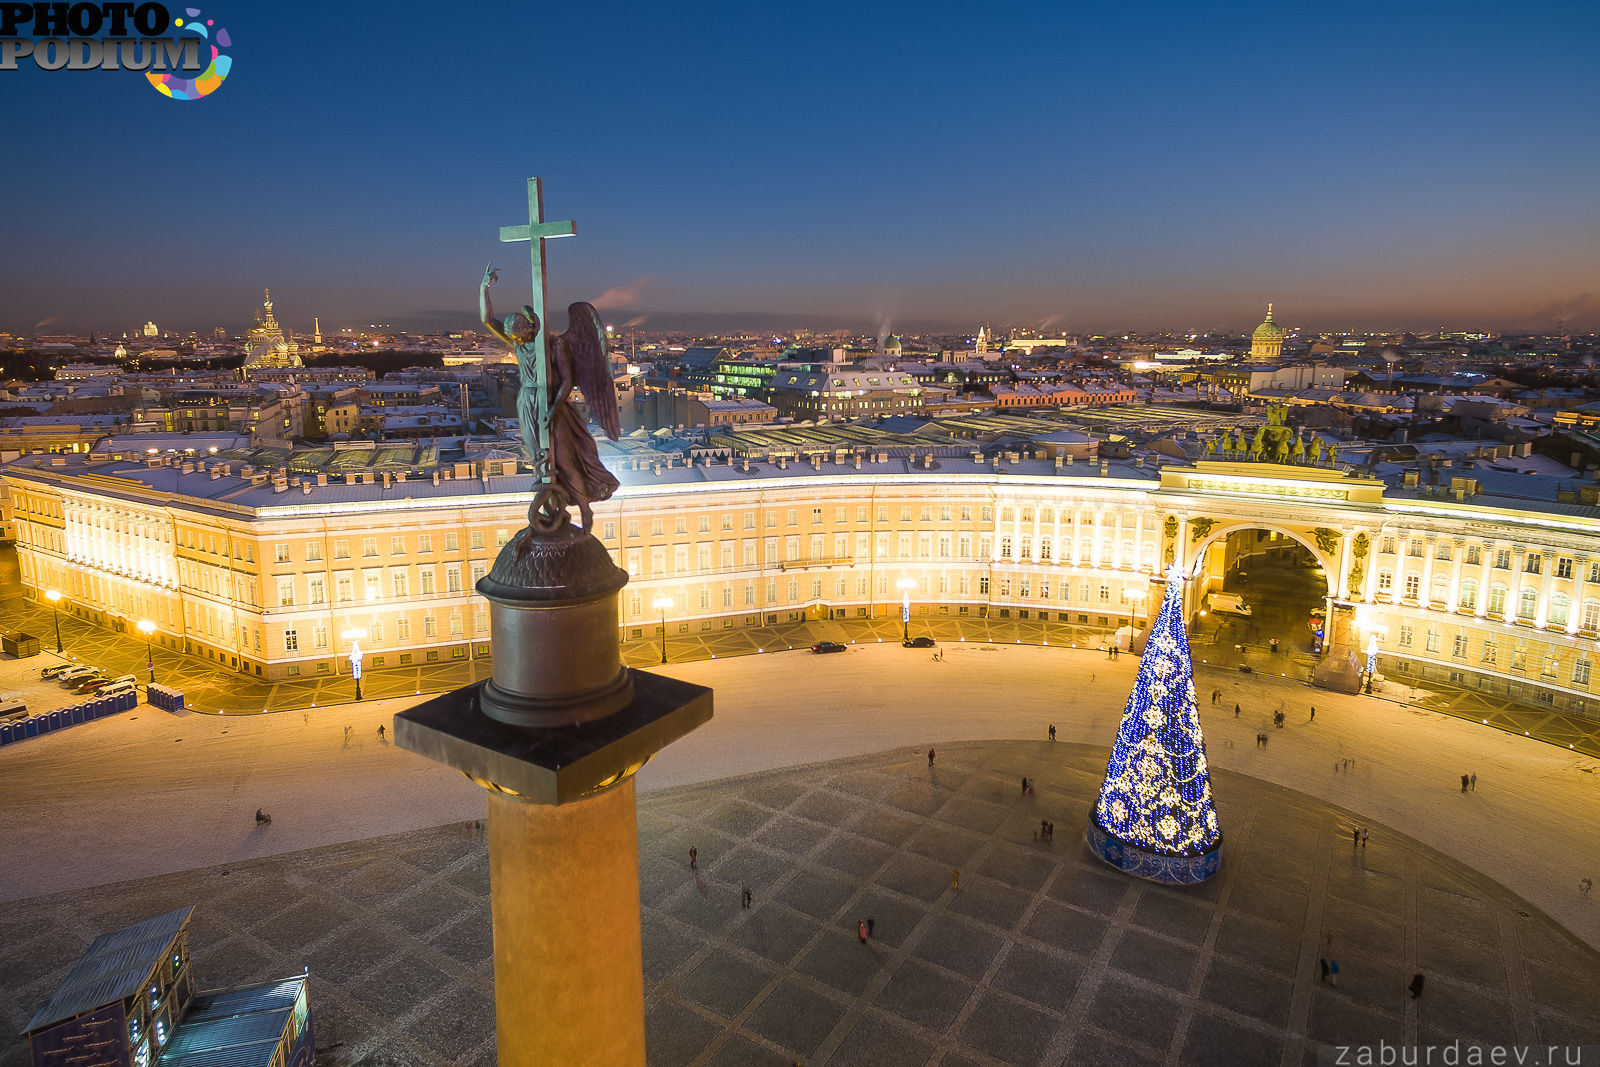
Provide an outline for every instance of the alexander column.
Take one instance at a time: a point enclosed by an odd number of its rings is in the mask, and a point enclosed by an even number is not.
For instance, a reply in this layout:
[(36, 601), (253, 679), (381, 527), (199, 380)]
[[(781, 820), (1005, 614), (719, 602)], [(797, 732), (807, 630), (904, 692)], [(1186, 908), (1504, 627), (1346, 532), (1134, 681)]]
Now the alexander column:
[[(544, 327), (544, 238), (575, 234), (574, 224), (544, 222), (540, 181), (529, 179), (529, 222), (500, 229), (500, 240), (531, 242), (534, 302), (497, 323), (487, 293), (498, 272), (487, 268), (480, 291), (480, 315), (489, 329), (515, 349), (522, 378), (518, 407), (525, 450), (534, 473), (528, 525), (507, 544), (477, 589), (491, 604), (493, 679), (430, 700), (394, 717), (396, 744), (459, 770), (487, 790), (499, 1062), (506, 1067), (558, 1064), (641, 1065), (645, 1062), (642, 963), (634, 775), (659, 749), (712, 718), (712, 690), (620, 665), (617, 595), (629, 579), (590, 532), (590, 506), (617, 488), (569, 394), (576, 386), (609, 437), (618, 436), (616, 403), (599, 315), (589, 304), (572, 304), (567, 333), (550, 338)], [(583, 527), (573, 524), (568, 507), (577, 506)]]

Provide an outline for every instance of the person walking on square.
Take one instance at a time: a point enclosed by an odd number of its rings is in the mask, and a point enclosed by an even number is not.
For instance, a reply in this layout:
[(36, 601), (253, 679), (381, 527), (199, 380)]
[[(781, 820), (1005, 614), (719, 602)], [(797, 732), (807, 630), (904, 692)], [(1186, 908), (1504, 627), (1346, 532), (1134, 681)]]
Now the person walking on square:
[(1468, 792), (1469, 786), (1469, 775), (1463, 774), (1460, 779), (1461, 787), (1461, 792), (1464, 794)]
[(1411, 999), (1418, 999), (1424, 987), (1425, 978), (1421, 973), (1415, 973), (1410, 982), (1408, 988), (1411, 994)]
[(1360, 844), (1360, 829), (1353, 827), (1352, 830), (1352, 842), (1354, 848)]
[(1309, 721), (1314, 722), (1315, 716), (1315, 707), (1311, 705), (1310, 710)]
[(875, 917), (870, 916), (866, 919), (867, 933), (869, 938), (874, 935), (875, 923)]
[(1587, 898), (1592, 888), (1592, 879), (1587, 876), (1580, 880), (1579, 886), (1580, 892), (1580, 896)]
[(1368, 841), (1369, 831), (1367, 828), (1362, 828), (1360, 832), (1360, 846), (1364, 849)]
[(377, 732), (380, 742), (385, 741), (386, 730), (385, 725), (381, 724), (377, 727)]
[(1326, 957), (1319, 958), (1320, 974), (1320, 980), (1325, 983), (1328, 980), (1330, 972), (1329, 964)]
[(858, 920), (858, 936), (861, 944), (866, 944), (868, 940), (868, 929), (865, 920)]
[(742, 908), (746, 909), (750, 908), (752, 899), (752, 893), (747, 883), (742, 886), (741, 899), (741, 904)]
[(935, 761), (935, 749), (931, 747), (929, 748), (927, 756), (929, 769), (933, 768)]
[(1330, 979), (1330, 985), (1337, 986), (1340, 968), (1337, 959), (1330, 959), (1329, 963)]
[(959, 890), (960, 886), (960, 868), (953, 868), (952, 875), (951, 888), (954, 890)]
[(1214, 690), (1212, 696), (1212, 705), (1215, 706), (1219, 702), (1220, 694), (1220, 690)]
[(1028, 792), (1028, 788), (1029, 784), (1026, 776), (1021, 777), (1021, 795), (1026, 796)]
[(1056, 739), (1056, 728), (1054, 724), (1050, 724), (1048, 730), (1048, 736), (1050, 741), (1054, 742)]
[(1472, 791), (1475, 791), (1476, 785), (1477, 776), (1474, 772), (1470, 776), (1470, 786)]
[(1235, 709), (1235, 718), (1238, 719), (1241, 714), (1241, 706), (1236, 702)]
[(697, 847), (692, 845), (689, 850), (690, 870), (697, 870)]

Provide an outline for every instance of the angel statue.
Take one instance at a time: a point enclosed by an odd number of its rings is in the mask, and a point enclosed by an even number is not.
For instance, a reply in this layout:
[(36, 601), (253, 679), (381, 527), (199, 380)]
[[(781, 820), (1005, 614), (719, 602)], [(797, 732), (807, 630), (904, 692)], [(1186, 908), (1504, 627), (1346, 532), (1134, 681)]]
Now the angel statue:
[(572, 399), (573, 389), (580, 391), (596, 421), (612, 441), (620, 437), (620, 421), (601, 319), (595, 306), (585, 302), (569, 304), (569, 329), (539, 344), (542, 322), (529, 304), (497, 323), (487, 290), (498, 280), (498, 270), (491, 265), (485, 269), (480, 290), (480, 319), (488, 330), (514, 349), (520, 373), (517, 407), (524, 450), (536, 472), (535, 497), (529, 512), (530, 526), (539, 533), (553, 533), (571, 520), (566, 508), (576, 504), (584, 531), (592, 530), (592, 503), (610, 498), (620, 483), (601, 463), (595, 441)]

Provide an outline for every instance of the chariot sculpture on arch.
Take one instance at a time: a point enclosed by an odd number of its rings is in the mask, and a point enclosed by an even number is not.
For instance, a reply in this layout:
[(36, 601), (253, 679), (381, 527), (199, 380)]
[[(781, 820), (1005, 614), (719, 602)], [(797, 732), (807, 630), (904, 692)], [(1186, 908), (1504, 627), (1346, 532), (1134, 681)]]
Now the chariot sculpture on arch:
[(597, 445), (575, 403), (574, 390), (581, 394), (596, 422), (612, 441), (620, 437), (620, 422), (603, 325), (597, 308), (586, 302), (570, 303), (568, 330), (552, 337), (544, 320), (544, 286), (543, 241), (548, 238), (575, 234), (573, 223), (547, 223), (543, 221), (541, 187), (537, 178), (529, 180), (529, 224), (501, 228), (501, 241), (529, 241), (533, 270), (533, 302), (497, 321), (488, 290), (498, 279), (498, 269), (491, 263), (484, 271), (479, 294), (480, 319), (489, 331), (514, 349), (519, 369), (518, 414), (524, 452), (535, 473), (534, 497), (528, 514), (531, 534), (553, 535), (571, 522), (568, 507), (577, 506), (585, 533), (592, 532), (592, 503), (610, 498), (620, 483), (600, 462)]

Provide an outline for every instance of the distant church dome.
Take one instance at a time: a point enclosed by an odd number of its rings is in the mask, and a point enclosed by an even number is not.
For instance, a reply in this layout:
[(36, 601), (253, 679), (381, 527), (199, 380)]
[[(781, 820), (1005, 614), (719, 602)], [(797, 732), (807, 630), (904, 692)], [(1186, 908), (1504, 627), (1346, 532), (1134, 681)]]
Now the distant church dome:
[(1268, 340), (1277, 340), (1281, 342), (1287, 332), (1273, 321), (1273, 305), (1269, 302), (1265, 319), (1255, 330), (1252, 336), (1255, 341)]
[(1273, 321), (1273, 306), (1269, 301), (1265, 320), (1252, 333), (1251, 357), (1258, 359), (1277, 359), (1281, 352), (1287, 332)]
[(898, 352), (902, 350), (902, 345), (901, 340), (898, 335), (890, 334), (886, 341), (884, 346), (885, 352), (893, 351)]

